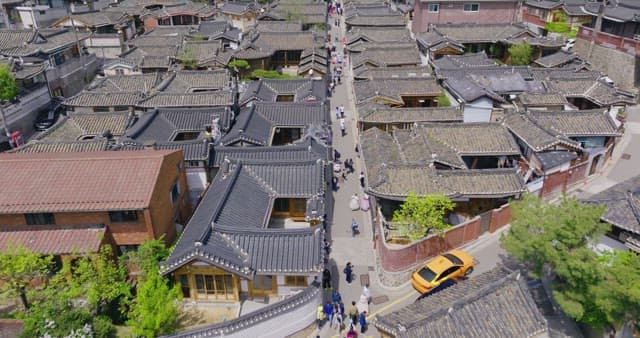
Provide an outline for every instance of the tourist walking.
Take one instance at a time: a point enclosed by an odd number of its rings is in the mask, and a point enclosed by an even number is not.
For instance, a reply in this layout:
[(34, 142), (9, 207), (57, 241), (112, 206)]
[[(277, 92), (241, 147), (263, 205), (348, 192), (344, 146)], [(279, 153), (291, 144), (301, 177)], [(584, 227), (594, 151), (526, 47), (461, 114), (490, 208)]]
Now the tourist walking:
[(364, 172), (361, 171), (360, 176), (359, 174), (359, 179), (361, 187), (364, 189), (365, 187), (365, 177)]
[(340, 105), (342, 106), (339, 106), (339, 110), (342, 118), (346, 117), (345, 116), (345, 110), (344, 105)]
[(365, 285), (363, 288), (362, 295), (366, 298), (367, 302), (367, 304), (370, 304), (371, 302), (372, 296), (371, 298), (371, 293), (369, 288), (369, 284), (365, 284)]
[(334, 309), (334, 307), (332, 303), (328, 301), (324, 304), (323, 309), (323, 310), (325, 317), (329, 323), (331, 323), (333, 319)]
[(357, 325), (359, 318), (359, 314), (358, 310), (356, 306), (356, 302), (354, 301), (352, 301), (352, 305), (349, 310), (349, 313), (350, 323), (354, 325)]
[(368, 326), (366, 319), (366, 315), (367, 313), (366, 311), (359, 313), (359, 320), (360, 328), (361, 326), (360, 332), (364, 334), (367, 330), (367, 326)]
[[(349, 262), (347, 262), (345, 267), (343, 271), (345, 274), (346, 282), (350, 285), (353, 279), (353, 273), (352, 264)], [(355, 301), (354, 304), (355, 306)]]
[(344, 118), (341, 118), (340, 121), (341, 136), (344, 137), (346, 134), (346, 127)]
[(321, 304), (317, 307), (316, 318), (317, 327), (319, 330), (322, 326), (324, 319), (324, 309), (322, 304)]
[(359, 235), (359, 228), (358, 223), (354, 220), (356, 219), (352, 219), (351, 229), (352, 231), (352, 237), (355, 237), (358, 233)]
[(326, 268), (323, 270), (322, 277), (322, 285), (323, 289), (327, 290), (331, 289), (331, 274), (328, 268)]

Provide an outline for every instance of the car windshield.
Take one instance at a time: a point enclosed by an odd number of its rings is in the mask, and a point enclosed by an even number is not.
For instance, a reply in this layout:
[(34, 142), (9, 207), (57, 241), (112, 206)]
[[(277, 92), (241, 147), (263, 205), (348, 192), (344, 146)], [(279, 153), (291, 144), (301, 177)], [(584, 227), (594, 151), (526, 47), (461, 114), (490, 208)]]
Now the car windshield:
[(423, 267), (422, 269), (418, 271), (418, 274), (425, 280), (429, 282), (433, 281), (435, 279), (436, 275), (437, 274), (427, 267)]
[(455, 265), (462, 265), (463, 263), (463, 261), (456, 256), (450, 253), (443, 254), (444, 258), (445, 257)]

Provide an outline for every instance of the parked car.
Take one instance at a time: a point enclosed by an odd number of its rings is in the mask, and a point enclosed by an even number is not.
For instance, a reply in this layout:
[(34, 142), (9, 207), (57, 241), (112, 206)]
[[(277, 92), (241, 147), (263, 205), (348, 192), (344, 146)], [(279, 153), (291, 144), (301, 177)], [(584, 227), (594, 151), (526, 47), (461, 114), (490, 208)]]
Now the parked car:
[(412, 274), (411, 284), (419, 293), (424, 294), (432, 290), (444, 282), (451, 279), (460, 278), (467, 276), (473, 272), (473, 268), (476, 262), (470, 254), (460, 250), (453, 250), (434, 258), (428, 262), (421, 268)]
[(36, 120), (34, 124), (34, 129), (37, 131), (44, 131), (51, 127), (57, 120), (60, 114), (64, 113), (64, 108), (61, 103), (63, 100), (56, 98), (52, 100), (52, 101), (47, 111)]
[(565, 42), (564, 46), (562, 48), (563, 51), (569, 51), (574, 47), (576, 40), (577, 39), (567, 39)]

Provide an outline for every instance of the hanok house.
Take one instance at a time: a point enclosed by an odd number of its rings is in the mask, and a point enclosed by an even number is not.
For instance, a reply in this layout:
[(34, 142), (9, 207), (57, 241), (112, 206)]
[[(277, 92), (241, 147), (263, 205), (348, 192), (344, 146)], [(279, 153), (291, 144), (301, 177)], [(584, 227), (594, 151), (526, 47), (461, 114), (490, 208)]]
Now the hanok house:
[(124, 51), (125, 42), (131, 39), (135, 35), (136, 31), (135, 23), (133, 17), (123, 12), (115, 10), (111, 11), (107, 11), (79, 13), (66, 16), (53, 23), (50, 27), (73, 29), (71, 30), (82, 29), (92, 32), (91, 36), (86, 40), (85, 45), (90, 52), (95, 54), (99, 57), (108, 59), (115, 58)]
[(273, 7), (258, 17), (258, 23), (262, 21), (269, 21), (273, 20), (278, 21), (298, 21), (302, 23), (303, 30), (308, 30), (314, 27), (323, 26), (327, 23), (327, 6), (325, 3), (313, 1), (297, 1), (288, 2), (282, 1), (276, 2)]
[(256, 103), (250, 107), (243, 108), (230, 131), (220, 139), (220, 144), (227, 146), (271, 146), (291, 144), (301, 139), (314, 126), (326, 130), (326, 135), (320, 135), (330, 139), (330, 130), (326, 127), (331, 125), (329, 106), (323, 102), (309, 103), (292, 103), (286, 102), (268, 103)]
[(60, 116), (59, 120), (49, 129), (35, 136), (34, 140), (41, 141), (47, 143), (82, 141), (87, 141), (103, 139), (109, 141), (114, 139), (123, 135), (126, 129), (133, 120), (133, 116), (128, 112), (124, 111), (118, 112), (82, 113), (68, 112), (66, 116)]
[(404, 108), (393, 108), (372, 102), (365, 102), (365, 103), (357, 105), (356, 109), (358, 114), (358, 127), (361, 132), (374, 127), (385, 131), (390, 132), (394, 129), (410, 129), (416, 124), (428, 122), (463, 122), (463, 112), (456, 107), (426, 107)]
[(260, 12), (259, 4), (252, 2), (235, 2), (227, 1), (219, 10), (221, 15), (231, 22), (232, 26), (242, 30), (243, 32), (247, 32), (251, 27), (255, 26), (257, 18)]
[(542, 197), (553, 196), (566, 191), (567, 188), (602, 170), (606, 162), (610, 157), (616, 142), (616, 138), (622, 135), (607, 112), (601, 111), (563, 111), (559, 112), (537, 111), (531, 111), (525, 114), (506, 114), (503, 123), (514, 135), (522, 153), (524, 161), (519, 164), (529, 191)]
[(245, 36), (239, 48), (234, 54), (234, 58), (248, 61), (252, 69), (268, 69), (292, 68), (294, 72), (301, 59), (301, 55), (304, 50), (311, 49), (320, 49), (324, 47), (324, 35), (316, 34), (312, 31), (290, 32), (261, 32), (253, 30)]
[(183, 151), (191, 204), (195, 205), (206, 189), (213, 176), (209, 171), (211, 146), (213, 142), (219, 140), (222, 134), (228, 131), (233, 116), (228, 106), (218, 108), (165, 108), (155, 109), (142, 114), (124, 134), (115, 147), (120, 150), (127, 150), (151, 148), (156, 149), (182, 149)]
[(215, 8), (205, 3), (187, 1), (177, 5), (166, 5), (161, 8), (153, 9), (144, 11), (140, 17), (144, 24), (145, 31), (150, 31), (159, 26), (185, 26), (196, 25), (201, 21), (209, 19), (215, 15)]
[(437, 97), (442, 94), (442, 89), (434, 79), (406, 78), (402, 79), (398, 78), (379, 78), (371, 80), (354, 81), (354, 88), (356, 103), (361, 103), (367, 101), (372, 101), (384, 104), (393, 107), (430, 107), (437, 106)]
[(323, 251), (324, 231), (321, 225), (328, 210), (329, 203), (325, 203), (329, 176), (326, 162), (320, 160), (279, 162), (273, 161), (235, 161), (227, 159), (210, 186), (171, 255), (162, 265), (162, 273), (171, 276), (181, 287), (183, 298), (194, 301), (221, 301), (234, 302), (244, 299), (267, 299), (271, 297), (285, 297), (310, 285), (323, 269), (324, 255)]
[(240, 106), (249, 106), (257, 102), (322, 102), (326, 100), (327, 88), (325, 81), (321, 80), (307, 79), (261, 79), (247, 84), (240, 96), (239, 101)]
[(411, 191), (419, 195), (442, 194), (456, 202), (456, 210), (450, 217), (451, 224), (458, 224), (467, 217), (472, 217), (480, 213), (502, 205), (511, 198), (516, 198), (525, 190), (521, 176), (517, 173), (516, 169), (520, 154), (517, 144), (506, 128), (498, 124), (492, 123), (431, 123), (417, 126), (409, 130), (394, 130), (391, 134), (376, 128), (368, 129), (361, 134), (361, 146), (366, 169), (366, 192), (376, 198), (377, 205), (384, 217), (390, 221), (394, 212)]
[(610, 235), (623, 243), (630, 249), (640, 254), (640, 219), (638, 211), (640, 207), (638, 196), (640, 189), (640, 176), (635, 176), (587, 198), (582, 202), (598, 204), (606, 206), (606, 209), (600, 220), (611, 225), (611, 231)]
[(377, 67), (405, 67), (418, 66), (422, 64), (418, 48), (415, 43), (387, 43), (383, 44), (373, 43), (361, 43), (346, 47), (350, 54), (351, 62), (354, 72), (358, 72), (361, 67), (366, 67), (370, 68)]
[(587, 109), (608, 108), (611, 110), (617, 111), (624, 108), (628, 105), (634, 105), (637, 97), (632, 93), (621, 90), (607, 83), (601, 79), (597, 80), (589, 79), (565, 79), (557, 78), (548, 80), (545, 82), (548, 86), (550, 92), (554, 92), (565, 96), (569, 102), (578, 109)]
[(524, 275), (517, 271), (511, 271), (503, 267), (497, 267), (472, 278), (461, 282), (388, 314), (376, 316), (372, 323), (379, 331), (382, 337), (450, 337), (477, 336), (499, 338), (526, 337), (547, 337), (549, 333), (547, 321), (543, 314), (543, 305), (549, 306), (548, 301), (538, 303), (537, 298), (546, 299), (547, 295), (542, 293), (542, 297), (534, 297), (536, 291), (530, 288)]
[(103, 224), (112, 235), (121, 253), (134, 248), (148, 239), (164, 237), (166, 244), (172, 243), (176, 236), (176, 223), (184, 224), (190, 215), (191, 210), (186, 192), (187, 188), (182, 151), (157, 151), (107, 152), (68, 153), (24, 153), (0, 154), (0, 166), (4, 175), (0, 178), (4, 191), (0, 198), (0, 231), (19, 231), (36, 226), (42, 229), (55, 229), (60, 226), (75, 228), (85, 228), (91, 224)]
[(578, 29), (578, 27), (586, 23), (591, 23), (592, 16), (582, 8), (587, 3), (583, 0), (540, 1), (533, 0), (523, 2), (522, 11), (522, 21), (529, 28), (541, 34), (548, 30), (547, 24), (559, 26), (565, 26), (572, 29)]
[(386, 43), (413, 42), (408, 30), (404, 27), (390, 27), (386, 28), (376, 27), (359, 27), (347, 32), (347, 46), (351, 47), (358, 44), (367, 43), (375, 43), (379, 44)]

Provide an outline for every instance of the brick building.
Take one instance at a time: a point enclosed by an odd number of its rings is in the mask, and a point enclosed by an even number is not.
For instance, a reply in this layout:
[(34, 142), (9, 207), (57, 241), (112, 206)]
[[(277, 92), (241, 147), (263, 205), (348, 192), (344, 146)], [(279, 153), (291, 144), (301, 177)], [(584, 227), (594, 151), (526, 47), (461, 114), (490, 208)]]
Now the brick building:
[(176, 223), (185, 224), (189, 217), (191, 209), (187, 195), (187, 186), (182, 151), (152, 151), (63, 153), (16, 153), (0, 155), (0, 167), (3, 174), (0, 178), (4, 193), (0, 197), (0, 231), (16, 231), (52, 229), (85, 229), (92, 225), (103, 225), (113, 238), (120, 252), (132, 249), (147, 239), (164, 237), (167, 243), (172, 243), (176, 236)]
[(428, 31), (429, 25), (438, 24), (469, 24), (473, 23), (480, 24), (487, 24), (514, 23), (519, 21), (521, 5), (521, 2), (516, 0), (496, 0), (466, 1), (452, 0), (441, 2), (425, 0), (419, 0), (415, 2), (414, 13), (411, 30), (415, 33)]

